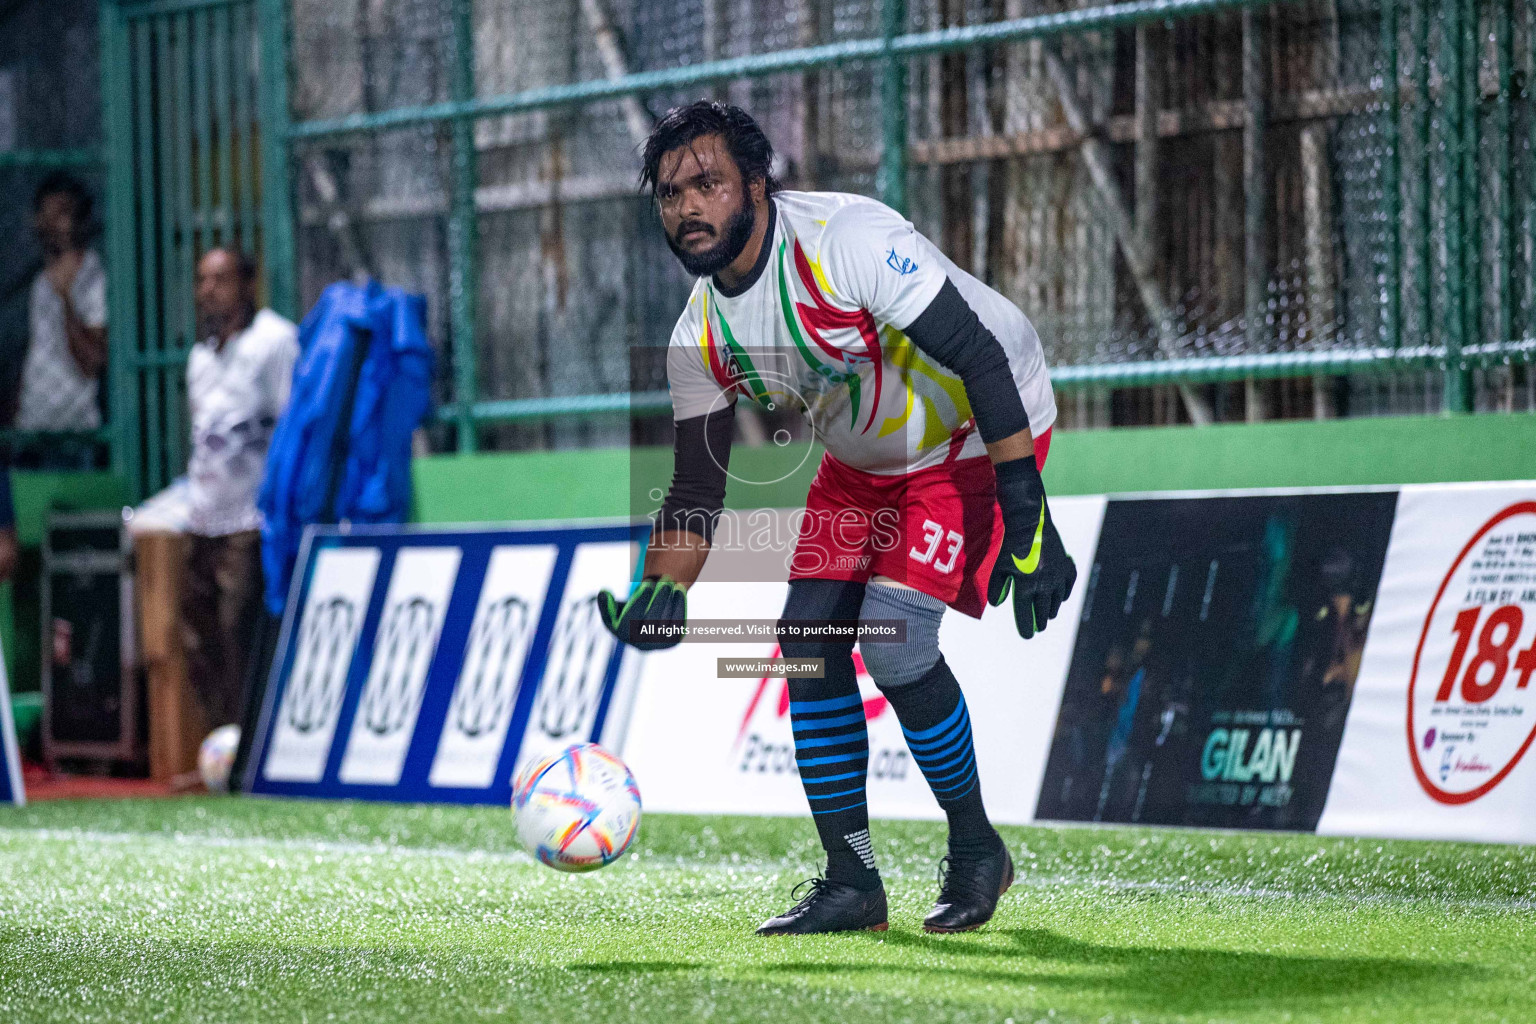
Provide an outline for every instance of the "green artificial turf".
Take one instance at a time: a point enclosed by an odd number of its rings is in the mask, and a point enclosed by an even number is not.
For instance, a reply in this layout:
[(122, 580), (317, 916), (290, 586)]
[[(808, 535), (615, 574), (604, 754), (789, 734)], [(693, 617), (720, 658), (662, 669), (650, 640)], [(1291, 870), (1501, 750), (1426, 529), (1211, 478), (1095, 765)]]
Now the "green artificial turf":
[(990, 926), (977, 934), (927, 937), (918, 925), (933, 897), (943, 829), (934, 823), (878, 822), (874, 831), (893, 906), (889, 933), (758, 939), (752, 927), (787, 905), (788, 889), (819, 863), (808, 820), (647, 816), (632, 854), (593, 876), (559, 876), (519, 851), (507, 810), (216, 799), (62, 803), (0, 810), (0, 1021), (373, 1021), (684, 1022), (703, 1019), (796, 1022), (1083, 1021), (1536, 1021), (1536, 850), (1512, 847), (1325, 839), (1312, 836), (1152, 829), (1006, 828), (1021, 876)]

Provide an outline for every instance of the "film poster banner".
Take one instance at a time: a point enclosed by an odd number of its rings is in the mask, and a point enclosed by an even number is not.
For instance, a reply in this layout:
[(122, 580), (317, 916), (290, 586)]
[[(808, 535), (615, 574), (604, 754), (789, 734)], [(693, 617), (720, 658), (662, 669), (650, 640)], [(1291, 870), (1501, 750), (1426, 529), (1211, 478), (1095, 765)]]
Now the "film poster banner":
[(1313, 829), (1323, 808), (1373, 617), (1396, 500), (1396, 491), (1353, 493), (1290, 493), (1113, 500), (1106, 507), (1096, 556), (1083, 564), (1084, 604), (1036, 810), (1039, 819), (1303, 830)]
[(1536, 483), (1406, 487), (1402, 490), (1380, 590), (1380, 606), (1366, 646), (1333, 785), (1318, 830), (1325, 833), (1536, 843), (1536, 760), (1529, 750), (1536, 733)]
[(473, 803), (508, 803), (515, 766), (531, 756), (594, 739), (620, 748), (634, 690), (637, 652), (616, 643), (597, 618), (597, 594), (603, 589), (627, 591), (647, 524), (535, 524), (516, 529), (418, 529), (403, 527), (310, 530), (305, 540), (247, 772), (246, 792), (271, 795)]
[[(776, 656), (774, 641), (736, 643), (687, 643), (645, 656), (623, 755), (639, 779), (648, 811), (804, 816), (809, 811), (796, 769), (787, 684), (783, 678), (719, 679), (718, 658)], [(1047, 630), (1026, 642), (1017, 635), (1010, 607), (987, 608), (979, 621), (952, 611), (945, 614), (940, 636), (941, 649), (965, 690), (989, 813), (1000, 822), (1025, 823), (1031, 818), (1085, 588), (1080, 585)], [(863, 668), (862, 651), (854, 650), (871, 750), (867, 788), (870, 812), (876, 817), (937, 818), (942, 815), (921, 772), (913, 762), (895, 714)], [(738, 567), (715, 567), (713, 561), (689, 595), (689, 616), (713, 619), (778, 619), (788, 593), (783, 566), (759, 565), (766, 579), (744, 583)], [(1081, 568), (1091, 563), (1105, 504), (1103, 497), (1064, 497), (1051, 501), (1052, 514), (1067, 548)]]

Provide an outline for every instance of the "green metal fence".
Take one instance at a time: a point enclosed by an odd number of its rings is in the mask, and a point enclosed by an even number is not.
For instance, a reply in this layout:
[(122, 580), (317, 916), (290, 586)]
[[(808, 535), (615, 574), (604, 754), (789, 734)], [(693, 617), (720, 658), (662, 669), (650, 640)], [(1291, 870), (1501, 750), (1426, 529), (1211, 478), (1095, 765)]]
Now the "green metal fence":
[[(666, 408), (660, 380), (639, 368), (623, 388), (599, 368), (621, 349), (663, 344), (686, 283), (671, 273), (644, 201), (613, 186), (636, 170), (634, 143), (665, 106), (702, 94), (726, 96), (754, 110), (779, 140), (791, 186), (869, 191), (907, 213), (954, 257), (1012, 296), (1041, 327), (1062, 390), (1177, 385), (1189, 419), (1206, 419), (1219, 382), (1432, 371), (1445, 409), (1466, 410), (1499, 374), (1525, 388), (1533, 347), (1532, 5), (1503, 2), (1148, 0), (1070, 9), (1015, 0), (665, 1), (657, 3), (422, 0), (394, 5), (386, 19), (364, 3), (262, 0), (289, 42), (293, 119), (286, 129), (296, 183), (297, 295), (306, 302), (327, 278), (394, 267), (437, 302), (446, 370), (439, 398), (460, 450), (474, 450), (486, 425)], [(601, 273), (548, 249), (584, 231), (582, 246), (637, 252), (606, 264), (624, 286), (604, 292)], [(572, 313), (565, 278), (618, 303), (617, 318), (595, 325)], [(557, 280), (528, 286), (505, 252), (520, 252)], [(595, 164), (610, 171), (606, 186), (587, 181)], [(531, 363), (506, 356), (523, 348), (543, 353)], [(558, 371), (576, 357), (590, 367)]]
[(868, 192), (903, 210), (953, 258), (1017, 301), (1041, 329), (1058, 387), (1084, 423), (1111, 422), (1118, 389), (1156, 389), (1183, 420), (1254, 417), (1264, 380), (1298, 381), (1324, 407), (1352, 386), (1351, 412), (1536, 406), (1536, 175), (1532, 144), (1536, 4), (1506, 0), (1287, 0), (1145, 0), (1090, 6), (1068, 0), (275, 0), (102, 0), (102, 89), (107, 147), (115, 450), (136, 491), (153, 490), (181, 468), (186, 438), (180, 373), (192, 339), (191, 260), (208, 246), (234, 240), (261, 253), (270, 304), (294, 317), (333, 279), (368, 274), (427, 294), (440, 351), (438, 447), (458, 448), (626, 442), (645, 433), (617, 414), (666, 412), (658, 358), (688, 288), (635, 181), (637, 142), (667, 107), (706, 94), (752, 109), (776, 141), (787, 186)]
[[(197, 257), (213, 247), (236, 244), (258, 253), (272, 244), (263, 228), (270, 220), (282, 231), (290, 219), (279, 171), (287, 162), (262, 148), (270, 143), (266, 104), (281, 97), (260, 71), (274, 66), (258, 48), (257, 13), (253, 0), (105, 0), (101, 6), (102, 88), (108, 159), (111, 357), (117, 466), (135, 493), (154, 492), (183, 470), (189, 441), (184, 366), (197, 334), (192, 282)], [(276, 266), (269, 255), (266, 263), (273, 299), (292, 307), (276, 286), (288, 273), (289, 257)]]

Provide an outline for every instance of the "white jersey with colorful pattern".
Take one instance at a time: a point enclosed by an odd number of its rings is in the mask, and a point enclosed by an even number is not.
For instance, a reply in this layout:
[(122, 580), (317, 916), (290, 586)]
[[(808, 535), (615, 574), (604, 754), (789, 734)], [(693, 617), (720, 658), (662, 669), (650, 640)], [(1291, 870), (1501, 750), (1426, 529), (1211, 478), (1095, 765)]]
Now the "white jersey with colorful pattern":
[(902, 474), (985, 452), (960, 378), (919, 351), (903, 332), (928, 306), (948, 278), (1003, 347), (1035, 437), (1054, 424), (1056, 409), (1039, 338), (1026, 316), (1008, 300), (956, 266), (899, 214), (877, 201), (851, 194), (785, 191), (773, 195), (774, 218), (766, 258), (756, 279), (732, 293), (710, 278), (699, 278), (672, 335), (668, 357), (669, 387), (676, 421), (704, 415), (743, 395), (768, 409), (787, 406), (801, 411), (830, 455), (850, 466), (878, 475)]

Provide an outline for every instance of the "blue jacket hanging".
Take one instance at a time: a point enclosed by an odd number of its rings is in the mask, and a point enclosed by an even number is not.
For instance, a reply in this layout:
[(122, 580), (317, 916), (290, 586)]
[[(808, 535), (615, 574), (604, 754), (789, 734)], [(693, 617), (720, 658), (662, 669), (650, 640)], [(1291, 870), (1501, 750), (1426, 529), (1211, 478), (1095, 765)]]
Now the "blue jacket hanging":
[[(328, 287), (300, 326), (300, 355), (296, 365), (290, 403), (274, 430), (258, 504), (263, 516), (263, 560), (266, 606), (275, 616), (282, 613), (304, 526), (313, 523), (400, 523), (408, 518), (411, 498), (411, 437), (429, 410), (434, 353), (426, 335), (426, 299), (369, 281), (364, 287), (342, 282)], [(350, 421), (339, 436), (340, 419), (350, 407)]]

